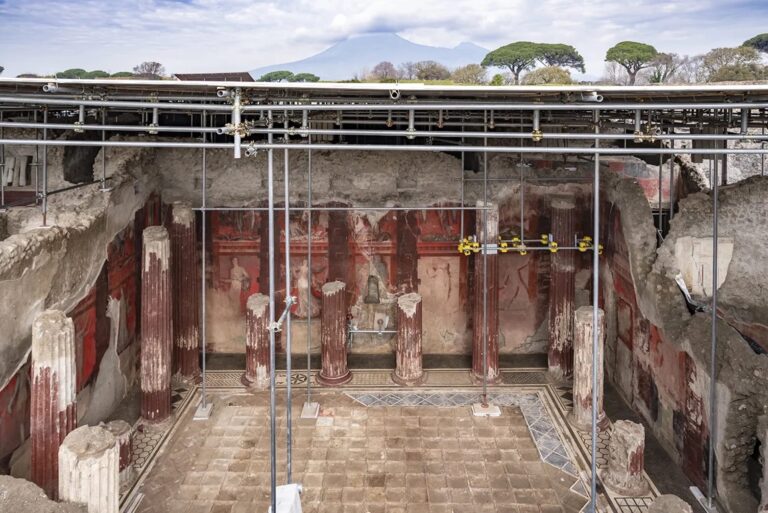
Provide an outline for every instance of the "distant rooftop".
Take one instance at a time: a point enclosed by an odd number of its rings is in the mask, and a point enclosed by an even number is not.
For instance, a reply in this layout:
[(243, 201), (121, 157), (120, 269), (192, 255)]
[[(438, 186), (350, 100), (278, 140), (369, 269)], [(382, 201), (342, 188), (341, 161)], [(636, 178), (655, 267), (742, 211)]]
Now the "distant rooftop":
[(177, 80), (182, 81), (220, 82), (253, 82), (253, 77), (247, 72), (223, 72), (221, 73), (178, 73), (173, 75)]

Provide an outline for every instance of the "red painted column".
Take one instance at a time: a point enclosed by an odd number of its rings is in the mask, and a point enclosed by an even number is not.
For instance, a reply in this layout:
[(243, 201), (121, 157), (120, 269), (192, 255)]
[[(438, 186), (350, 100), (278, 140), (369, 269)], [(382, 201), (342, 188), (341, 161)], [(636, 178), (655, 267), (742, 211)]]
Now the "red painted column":
[(397, 303), (397, 334), (395, 351), (396, 355), (396, 367), (392, 375), (393, 381), (399, 384), (409, 386), (422, 383), (426, 376), (422, 366), (422, 297), (417, 293), (409, 293), (399, 297)]
[(604, 385), (604, 361), (605, 322), (603, 310), (598, 310), (598, 317), (597, 382), (593, 384), (593, 336), (594, 330), (593, 309), (590, 305), (577, 309), (575, 315), (575, 324), (573, 388), (573, 395), (574, 407), (568, 418), (572, 425), (583, 431), (590, 431), (592, 423), (592, 403), (593, 387), (597, 387), (597, 427), (601, 431), (609, 425), (603, 409)]
[(32, 327), (32, 357), (30, 413), (31, 480), (43, 489), (48, 496), (55, 501), (58, 497), (58, 450), (66, 435), (76, 427), (77, 420), (76, 405), (76, 355), (73, 321), (60, 311), (50, 310), (43, 312), (36, 317)]
[(103, 426), (113, 435), (117, 442), (119, 454), (119, 462), (120, 484), (121, 490), (126, 488), (132, 482), (133, 472), (132, 444), (133, 432), (131, 425), (122, 420), (114, 420)]
[(254, 386), (262, 389), (268, 387), (270, 382), (269, 341), (269, 296), (257, 293), (249, 296), (246, 307), (246, 369), (240, 380), (245, 386)]
[(644, 428), (641, 424), (634, 423), (630, 421), (620, 420), (613, 424), (610, 438), (608, 464), (601, 474), (603, 482), (607, 488), (615, 493), (627, 496), (641, 496), (649, 493), (649, 486), (643, 475), (644, 469), (644, 445), (645, 441)]
[(199, 351), (199, 277), (195, 217), (194, 212), (188, 204), (173, 203), (171, 221), (169, 229), (172, 249), (173, 295), (174, 371), (179, 372), (184, 379), (195, 380), (200, 376)]
[[(499, 380), (498, 311), (499, 292), (498, 281), (498, 255), (494, 252), (485, 256), (482, 251), (472, 256), (475, 260), (474, 292), (473, 297), (473, 318), (472, 373), (474, 378), (479, 381), (483, 380), (484, 368), (483, 360), (484, 340), (484, 331), (488, 340), (486, 352), (488, 382), (495, 382)], [(487, 243), (495, 245), (498, 241), (499, 212), (497, 206), (490, 204), (491, 209), (486, 211), (479, 208), (477, 212), (476, 225), (476, 236), (481, 245)], [(487, 313), (484, 315), (484, 283), (487, 287)], [(487, 215), (487, 228), (483, 227)], [(478, 207), (483, 207), (483, 203), (479, 200)], [(487, 270), (483, 268), (487, 258)], [(483, 274), (488, 274), (485, 282)], [(484, 318), (486, 322), (486, 329), (484, 330)]]
[(172, 284), (170, 263), (170, 244), (168, 232), (163, 226), (153, 226), (145, 229), (143, 235), (141, 326), (141, 362), (140, 377), (141, 399), (141, 417), (147, 422), (160, 422), (166, 420), (171, 415), (171, 386), (173, 331), (172, 326), (172, 300), (171, 296)]
[[(549, 331), (548, 364), (549, 371), (553, 378), (559, 381), (569, 380), (573, 375), (573, 341), (575, 278), (575, 252), (570, 249), (551, 254), (551, 276), (549, 294)], [(562, 195), (554, 198), (551, 203), (551, 234), (560, 247), (573, 246), (575, 230), (575, 202), (572, 195)]]
[(347, 324), (346, 319), (346, 286), (344, 282), (334, 281), (322, 286), (321, 340), (321, 355), (322, 367), (317, 377), (317, 381), (323, 385), (329, 386), (340, 385), (348, 382), (352, 379), (352, 375), (347, 366), (346, 335)]

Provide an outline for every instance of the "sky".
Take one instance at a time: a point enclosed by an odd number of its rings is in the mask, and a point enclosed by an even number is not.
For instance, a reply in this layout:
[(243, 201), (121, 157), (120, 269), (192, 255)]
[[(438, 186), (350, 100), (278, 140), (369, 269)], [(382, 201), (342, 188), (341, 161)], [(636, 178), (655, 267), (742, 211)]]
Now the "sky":
[(169, 73), (239, 71), (306, 58), (348, 37), (369, 33), (393, 32), (416, 43), (451, 47), (467, 40), (490, 49), (519, 40), (572, 44), (585, 56), (587, 76), (598, 77), (603, 72), (605, 51), (618, 41), (633, 40), (652, 44), (660, 51), (696, 55), (715, 47), (736, 46), (754, 35), (768, 31), (768, 0), (354, 0), (0, 0), (0, 66), (5, 66), (4, 78), (26, 73), (48, 74), (70, 68), (101, 69), (109, 72), (130, 71), (137, 63), (150, 60), (161, 62)]

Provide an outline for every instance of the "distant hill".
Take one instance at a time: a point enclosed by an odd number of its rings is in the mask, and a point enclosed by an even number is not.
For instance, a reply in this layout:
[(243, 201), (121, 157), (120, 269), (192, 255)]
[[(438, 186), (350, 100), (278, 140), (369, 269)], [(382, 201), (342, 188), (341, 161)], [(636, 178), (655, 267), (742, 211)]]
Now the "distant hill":
[(453, 48), (437, 47), (417, 44), (391, 33), (356, 36), (346, 39), (315, 55), (299, 61), (272, 65), (255, 69), (249, 72), (256, 79), (269, 71), (286, 70), (294, 72), (308, 72), (317, 75), (324, 80), (347, 80), (365, 69), (369, 70), (382, 61), (390, 61), (396, 66), (401, 63), (411, 61), (435, 60), (451, 69), (468, 64), (481, 62), (488, 50), (472, 43), (464, 42)]

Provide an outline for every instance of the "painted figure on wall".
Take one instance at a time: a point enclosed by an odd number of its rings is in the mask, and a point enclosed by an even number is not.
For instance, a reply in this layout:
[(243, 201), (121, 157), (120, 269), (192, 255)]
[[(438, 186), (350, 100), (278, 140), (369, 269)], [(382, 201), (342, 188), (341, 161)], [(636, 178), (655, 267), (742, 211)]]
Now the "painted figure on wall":
[(297, 318), (317, 317), (320, 312), (320, 302), (316, 294), (319, 289), (314, 276), (309, 272), (308, 262), (305, 258), (298, 267), (292, 271), (293, 279), (296, 287), (293, 291), (298, 303), (293, 308), (292, 312)]
[(244, 313), (246, 304), (250, 290), (251, 284), (251, 279), (250, 275), (246, 269), (240, 265), (238, 257), (232, 257), (231, 261), (232, 265), (229, 278), (230, 286), (229, 292), (233, 303), (240, 305), (240, 311)]

